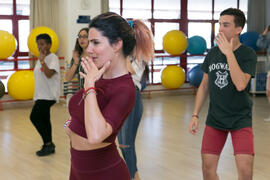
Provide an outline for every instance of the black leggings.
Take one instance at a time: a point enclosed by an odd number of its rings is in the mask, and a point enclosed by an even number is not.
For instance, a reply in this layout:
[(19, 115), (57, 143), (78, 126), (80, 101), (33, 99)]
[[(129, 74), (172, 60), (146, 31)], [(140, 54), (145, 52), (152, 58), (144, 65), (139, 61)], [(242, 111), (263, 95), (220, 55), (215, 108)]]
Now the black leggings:
[(52, 105), (56, 103), (56, 101), (54, 100), (36, 100), (34, 105), (32, 109), (32, 111), (30, 115), (30, 119), (33, 124), (41, 136), (44, 144), (51, 142), (52, 142), (52, 131), (50, 119), (50, 109)]

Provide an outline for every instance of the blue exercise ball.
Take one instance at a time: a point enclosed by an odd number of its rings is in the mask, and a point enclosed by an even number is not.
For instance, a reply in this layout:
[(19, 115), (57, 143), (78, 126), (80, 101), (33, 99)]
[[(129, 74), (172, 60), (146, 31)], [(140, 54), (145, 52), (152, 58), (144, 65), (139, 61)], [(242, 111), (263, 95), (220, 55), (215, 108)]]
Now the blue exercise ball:
[(240, 41), (242, 44), (252, 48), (256, 51), (258, 50), (258, 48), (256, 44), (257, 41), (259, 37), (259, 33), (255, 32), (246, 32), (240, 35)]
[(189, 69), (188, 76), (188, 80), (190, 84), (194, 86), (199, 87), (200, 84), (202, 80), (203, 76), (203, 71), (201, 69), (201, 64), (199, 64), (195, 66), (190, 70)]
[(188, 38), (188, 43), (187, 52), (191, 54), (203, 54), (205, 52), (207, 45), (206, 41), (203, 37), (199, 36), (191, 36), (193, 37)]

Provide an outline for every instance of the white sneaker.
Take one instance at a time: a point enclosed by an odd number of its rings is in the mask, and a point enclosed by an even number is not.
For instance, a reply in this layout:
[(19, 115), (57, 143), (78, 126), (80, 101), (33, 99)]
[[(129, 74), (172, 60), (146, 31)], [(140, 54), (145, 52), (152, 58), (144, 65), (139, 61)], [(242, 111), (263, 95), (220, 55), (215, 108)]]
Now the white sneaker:
[(266, 122), (270, 122), (270, 117), (267, 118), (263, 120)]

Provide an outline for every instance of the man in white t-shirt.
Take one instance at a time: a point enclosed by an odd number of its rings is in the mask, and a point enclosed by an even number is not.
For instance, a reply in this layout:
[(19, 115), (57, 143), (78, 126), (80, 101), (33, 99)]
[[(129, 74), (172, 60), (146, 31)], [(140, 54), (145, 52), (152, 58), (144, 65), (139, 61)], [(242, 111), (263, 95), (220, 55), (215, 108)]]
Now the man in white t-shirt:
[(52, 105), (56, 103), (59, 99), (60, 93), (60, 69), (58, 57), (53, 53), (50, 52), (51, 42), (51, 37), (47, 34), (41, 34), (36, 37), (37, 44), (39, 51), (39, 57), (34, 69), (35, 85), (34, 99), (35, 103), (33, 107), (30, 115), (30, 119), (33, 124), (42, 138), (43, 142), (42, 148), (38, 151), (36, 153), (37, 156), (44, 156), (49, 155), (55, 152), (55, 146), (52, 140), (52, 131), (50, 119), (50, 109)]

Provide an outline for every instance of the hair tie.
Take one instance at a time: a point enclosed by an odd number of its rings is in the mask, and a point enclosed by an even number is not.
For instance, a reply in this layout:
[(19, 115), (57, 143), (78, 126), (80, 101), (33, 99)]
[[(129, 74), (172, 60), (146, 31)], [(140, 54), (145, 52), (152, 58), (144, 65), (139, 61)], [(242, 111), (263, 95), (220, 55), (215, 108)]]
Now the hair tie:
[(129, 26), (133, 28), (134, 26), (134, 24), (132, 20), (128, 20), (128, 24), (131, 25)]

